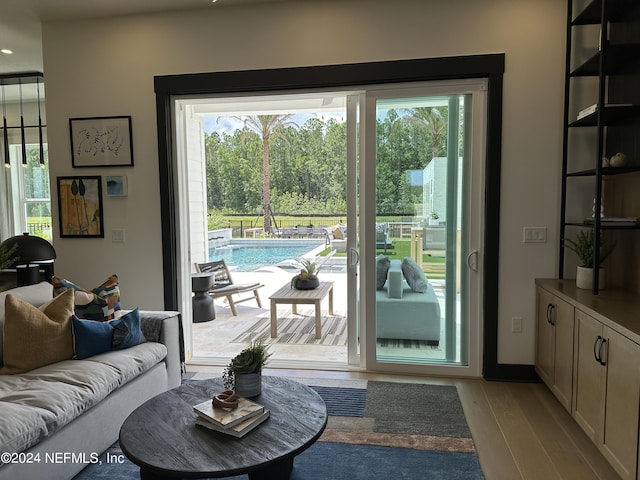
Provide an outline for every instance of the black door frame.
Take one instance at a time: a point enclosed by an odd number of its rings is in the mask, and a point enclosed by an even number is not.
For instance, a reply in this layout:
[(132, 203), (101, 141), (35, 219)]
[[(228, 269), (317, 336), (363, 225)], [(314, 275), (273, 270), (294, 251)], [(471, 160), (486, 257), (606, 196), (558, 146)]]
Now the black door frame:
[(531, 381), (537, 378), (532, 365), (517, 365), (497, 364), (498, 340), (498, 279), (502, 120), (503, 77), (505, 65), (505, 54), (463, 56), (304, 67), (157, 76), (153, 79), (156, 97), (162, 228), (164, 286), (164, 301), (166, 310), (176, 310), (178, 306), (177, 229), (176, 199), (174, 193), (175, 169), (172, 118), (172, 100), (177, 96), (250, 92), (265, 93), (276, 91), (321, 88), (352, 88), (365, 85), (387, 84), (455, 79), (488, 78), (487, 138), (485, 180), (484, 273), (484, 288), (483, 295), (484, 341), (483, 375), (486, 379)]

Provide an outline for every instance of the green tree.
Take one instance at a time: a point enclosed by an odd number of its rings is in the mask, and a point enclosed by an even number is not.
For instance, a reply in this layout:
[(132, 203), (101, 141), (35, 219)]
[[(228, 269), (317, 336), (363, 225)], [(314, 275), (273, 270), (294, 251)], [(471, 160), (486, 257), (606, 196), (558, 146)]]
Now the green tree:
[(284, 127), (295, 123), (290, 120), (293, 114), (281, 114), (277, 115), (261, 115), (237, 116), (231, 117), (243, 122), (248, 129), (258, 134), (262, 141), (262, 208), (265, 232), (270, 232), (271, 228), (271, 205), (270, 190), (271, 186), (270, 175), (270, 141), (272, 137), (284, 137), (279, 130)]

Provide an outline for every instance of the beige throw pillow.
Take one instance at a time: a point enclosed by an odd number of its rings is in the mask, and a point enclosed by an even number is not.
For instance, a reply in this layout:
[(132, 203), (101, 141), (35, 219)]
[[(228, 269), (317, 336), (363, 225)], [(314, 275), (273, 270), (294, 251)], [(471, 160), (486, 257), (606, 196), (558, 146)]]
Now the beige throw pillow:
[(71, 359), (73, 355), (73, 341), (71, 325), (71, 318), (74, 312), (74, 295), (72, 290), (68, 290), (54, 299), (38, 308), (11, 295), (7, 295), (5, 302), (4, 345), (3, 351), (4, 365), (0, 370), (0, 374), (13, 374), (26, 372), (36, 368), (60, 361)]

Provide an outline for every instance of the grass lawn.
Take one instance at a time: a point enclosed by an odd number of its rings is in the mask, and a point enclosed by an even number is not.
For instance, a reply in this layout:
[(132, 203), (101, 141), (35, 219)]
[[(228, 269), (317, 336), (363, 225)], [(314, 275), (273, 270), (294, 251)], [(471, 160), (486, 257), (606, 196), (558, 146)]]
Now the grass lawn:
[[(381, 249), (376, 250), (376, 255), (385, 254), (391, 259), (399, 259), (401, 260), (406, 257), (410, 257), (410, 240), (394, 240), (393, 243), (394, 249), (387, 249), (386, 253)], [(444, 268), (445, 258), (423, 254), (423, 264), (429, 264), (433, 266), (433, 269), (429, 268), (427, 274), (428, 278), (439, 279), (445, 279)], [(325, 256), (332, 250), (327, 248), (318, 255)], [(347, 253), (335, 253), (334, 257), (345, 257)], [(442, 267), (437, 266), (441, 263)]]

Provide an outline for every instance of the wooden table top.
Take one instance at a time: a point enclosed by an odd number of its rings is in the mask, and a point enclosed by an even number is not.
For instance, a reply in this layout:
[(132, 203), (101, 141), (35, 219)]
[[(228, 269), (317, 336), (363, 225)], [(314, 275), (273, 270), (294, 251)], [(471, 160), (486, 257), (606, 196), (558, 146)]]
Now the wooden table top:
[(135, 410), (124, 422), (120, 432), (120, 446), (127, 457), (142, 468), (159, 475), (198, 478), (233, 476), (257, 470), (278, 461), (295, 456), (313, 444), (326, 428), (327, 412), (323, 399), (312, 389), (295, 381), (280, 377), (263, 376), (262, 394), (253, 400), (271, 410), (270, 417), (262, 424), (241, 439), (200, 427), (196, 427), (193, 406), (224, 390), (221, 378), (186, 384), (154, 397)]
[(268, 298), (279, 302), (286, 302), (288, 300), (308, 300), (313, 301), (318, 300), (322, 300), (333, 287), (333, 281), (321, 281), (317, 288), (309, 290), (299, 290), (291, 287), (289, 283), (285, 285)]

